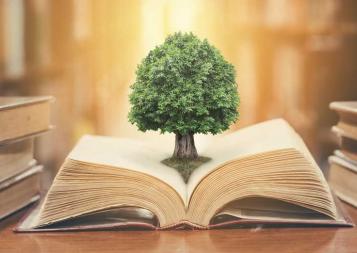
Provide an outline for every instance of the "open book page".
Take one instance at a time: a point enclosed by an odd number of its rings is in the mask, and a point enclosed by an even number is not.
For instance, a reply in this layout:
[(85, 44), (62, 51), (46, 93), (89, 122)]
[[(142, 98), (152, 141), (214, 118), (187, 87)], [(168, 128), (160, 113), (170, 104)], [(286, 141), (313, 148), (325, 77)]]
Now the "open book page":
[(322, 219), (326, 220), (330, 219), (329, 217), (316, 212), (306, 208), (281, 201), (280, 200), (263, 198), (255, 197), (257, 198), (250, 198), (238, 200), (231, 203), (224, 208), (217, 216), (222, 215), (227, 215), (238, 218), (244, 218), (262, 220), (267, 220), (265, 219), (274, 220), (299, 220)]
[(152, 145), (148, 145), (142, 142), (127, 139), (85, 135), (79, 142), (69, 155), (68, 158), (70, 159), (84, 162), (110, 166), (120, 168), (129, 169), (135, 171), (141, 172), (159, 179), (173, 188), (181, 197), (184, 203), (186, 204), (186, 185), (178, 172), (174, 169), (166, 166), (159, 162), (162, 160), (170, 156), (167, 149), (164, 151), (165, 145), (160, 145), (160, 141), (156, 146)]
[(142, 225), (144, 228), (146, 224), (150, 227), (156, 227), (158, 222), (154, 214), (149, 211), (148, 210), (136, 207), (123, 207), (119, 208), (113, 208), (99, 211), (80, 216), (73, 219), (66, 220), (47, 226), (46, 229), (57, 228), (57, 229), (76, 228), (81, 228), (102, 227), (107, 228), (114, 227), (121, 224), (123, 226), (137, 226)]
[(128, 169), (141, 172), (157, 178), (171, 186), (181, 197), (184, 203), (187, 204), (195, 188), (203, 178), (215, 169), (220, 165), (234, 159), (238, 159), (245, 156), (254, 155), (264, 152), (288, 148), (294, 148), (300, 151), (313, 165), (315, 162), (301, 139), (289, 125), (287, 122), (281, 119), (276, 119), (245, 128), (226, 135), (216, 136), (199, 136), (196, 140), (200, 155), (211, 157), (213, 159), (206, 163), (194, 171), (189, 180), (187, 187), (178, 171), (159, 162), (170, 157), (173, 143), (169, 143), (166, 138), (158, 138), (156, 142), (146, 140), (145, 142), (137, 140), (86, 135), (82, 138), (68, 157), (73, 160), (81, 161), (89, 163), (99, 164)]
[(203, 178), (222, 164), (228, 161), (241, 158), (247, 156), (254, 155), (265, 152), (289, 148), (293, 148), (301, 152), (312, 164), (318, 168), (311, 155), (303, 142), (296, 132), (292, 129), (286, 121), (282, 119), (275, 119), (251, 126), (223, 136), (213, 139), (210, 145), (200, 153), (204, 156), (211, 157), (212, 160), (201, 166), (192, 173), (187, 186), (188, 200), (190, 198), (195, 188)]

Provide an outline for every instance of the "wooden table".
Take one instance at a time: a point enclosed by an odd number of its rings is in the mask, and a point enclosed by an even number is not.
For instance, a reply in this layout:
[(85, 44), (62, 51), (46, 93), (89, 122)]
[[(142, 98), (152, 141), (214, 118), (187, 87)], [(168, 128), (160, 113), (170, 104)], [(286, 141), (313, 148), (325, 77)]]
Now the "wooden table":
[[(35, 252), (48, 253), (62, 253), (69, 252), (82, 253), (98, 252), (102, 253), (113, 252), (208, 252), (256, 252), (260, 253), (267, 252), (281, 253), (286, 252), (302, 252), (306, 253), (317, 252), (327, 253), (332, 252), (342, 253), (347, 252), (357, 252), (357, 228), (297, 228), (233, 229), (202, 231), (109, 231), (74, 232), (36, 233), (17, 234), (12, 232), (14, 226), (25, 211), (21, 211), (0, 223), (0, 253), (11, 253), (15, 252), (24, 253), (31, 253)], [(357, 225), (357, 210), (345, 204), (346, 209)]]

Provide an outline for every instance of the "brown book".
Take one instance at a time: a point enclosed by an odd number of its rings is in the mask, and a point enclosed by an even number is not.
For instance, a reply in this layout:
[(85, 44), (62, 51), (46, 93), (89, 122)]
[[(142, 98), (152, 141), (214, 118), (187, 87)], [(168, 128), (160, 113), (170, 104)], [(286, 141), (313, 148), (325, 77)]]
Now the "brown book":
[(17, 231), (40, 231), (94, 229), (133, 226), (154, 229), (164, 229), (179, 228), (187, 226), (200, 229), (206, 229), (239, 224), (295, 224), (318, 225), (352, 226), (340, 210), (321, 171), (302, 140), (286, 121), (278, 119), (265, 122), (224, 135), (207, 139), (199, 145), (200, 155), (213, 158), (195, 170), (186, 184), (178, 172), (160, 162), (169, 156), (173, 143), (168, 143), (158, 137), (154, 143), (135, 140), (95, 136), (84, 136), (77, 144), (68, 156), (59, 171), (47, 195), (39, 206), (32, 211), (17, 227)]
[(335, 126), (333, 127), (332, 128), (332, 132), (333, 132), (338, 136), (339, 140), (339, 142), (340, 152), (344, 154), (344, 156), (345, 156), (353, 160), (357, 161), (357, 140), (352, 138), (354, 137), (352, 136), (336, 126)]
[(357, 140), (357, 101), (348, 101), (344, 102), (333, 102), (330, 104), (330, 108), (338, 113), (340, 119), (338, 123), (333, 129), (336, 133), (338, 133), (342, 134), (347, 137)]
[(352, 152), (342, 149), (341, 148), (341, 153), (346, 157), (349, 159), (357, 162), (357, 154), (356, 152)]
[(357, 161), (357, 140), (356, 140), (343, 136), (344, 135), (340, 136), (340, 148), (342, 153), (349, 158), (353, 160)]
[(347, 157), (340, 151), (336, 151), (334, 156), (329, 157), (330, 167), (328, 180), (332, 188), (337, 196), (344, 201), (356, 207), (357, 207), (357, 161), (352, 160)]
[(6, 144), (7, 145), (0, 145), (0, 183), (5, 180), (18, 174), (32, 166), (36, 164), (36, 160), (34, 160), (33, 153), (33, 147), (34, 145), (33, 138), (25, 138), (27, 139)]
[(51, 97), (43, 96), (41, 97), (0, 97), (0, 145), (3, 145), (7, 142), (27, 137), (28, 136), (46, 131), (51, 127), (50, 122), (50, 102), (53, 98)]
[(24, 207), (38, 200), (40, 191), (40, 177), (42, 169), (42, 166), (35, 165), (35, 166), (29, 168), (25, 171), (6, 180), (0, 183), (0, 219), (2, 219)]

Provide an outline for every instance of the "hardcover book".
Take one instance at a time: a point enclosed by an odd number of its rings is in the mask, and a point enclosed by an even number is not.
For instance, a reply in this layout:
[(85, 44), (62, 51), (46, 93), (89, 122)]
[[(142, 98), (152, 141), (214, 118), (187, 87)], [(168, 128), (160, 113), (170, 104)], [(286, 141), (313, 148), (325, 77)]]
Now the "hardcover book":
[(40, 165), (32, 165), (22, 172), (4, 181), (0, 182), (0, 198), (1, 202), (0, 209), (0, 220), (6, 217), (12, 213), (40, 199), (40, 180), (41, 172), (43, 167)]
[(352, 160), (357, 161), (357, 140), (352, 139), (347, 137), (345, 137), (342, 135), (340, 135), (340, 144), (341, 152), (346, 156)]
[(329, 157), (330, 167), (328, 181), (333, 190), (340, 199), (356, 207), (357, 207), (357, 189), (356, 185), (357, 177), (357, 101), (347, 101), (345, 102), (333, 102), (330, 104), (330, 108), (336, 111), (339, 116), (339, 121), (336, 126), (333, 126), (332, 131), (339, 137), (339, 149), (335, 151), (333, 156)]
[(12, 142), (29, 136), (43, 132), (51, 128), (50, 123), (50, 102), (54, 98), (47, 96), (40, 96), (38, 97), (0, 97), (0, 122), (6, 122), (6, 124), (0, 124), (0, 145), (4, 145), (8, 142)]
[(194, 170), (186, 185), (179, 172), (159, 162), (170, 156), (166, 144), (159, 139), (154, 143), (118, 138), (95, 136), (84, 136), (66, 158), (46, 196), (37, 207), (33, 209), (17, 227), (16, 232), (97, 229), (132, 227), (155, 229), (166, 229), (188, 227), (206, 229), (238, 224), (293, 224), (347, 226), (352, 226), (351, 222), (339, 207), (321, 171), (302, 140), (286, 121), (278, 119), (265, 122), (224, 135), (215, 137), (200, 147), (200, 154), (213, 159)]
[(348, 203), (349, 203), (357, 208), (357, 161), (350, 159), (339, 150), (336, 150), (333, 156), (329, 157), (330, 168), (329, 173), (329, 183), (335, 193), (339, 198)]
[(8, 143), (7, 145), (0, 145), (0, 183), (3, 181), (16, 175), (36, 164), (36, 160), (34, 159), (33, 150), (34, 143), (33, 138), (26, 138), (26, 139), (12, 143)]
[(330, 108), (338, 113), (340, 119), (337, 125), (333, 127), (333, 131), (339, 135), (341, 135), (352, 139), (357, 140), (357, 101), (348, 101), (344, 102), (333, 102), (330, 104)]

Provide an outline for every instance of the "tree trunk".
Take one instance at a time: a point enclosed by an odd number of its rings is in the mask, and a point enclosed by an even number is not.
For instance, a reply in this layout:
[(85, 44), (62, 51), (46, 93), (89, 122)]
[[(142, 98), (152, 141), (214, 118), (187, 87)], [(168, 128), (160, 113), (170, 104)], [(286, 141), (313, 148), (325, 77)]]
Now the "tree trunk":
[(197, 158), (198, 158), (198, 156), (197, 151), (195, 146), (194, 137), (192, 133), (184, 135), (182, 135), (178, 133), (176, 133), (175, 142), (175, 149), (173, 155), (174, 158), (185, 159), (189, 159), (193, 160)]

